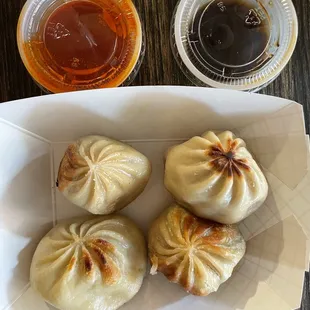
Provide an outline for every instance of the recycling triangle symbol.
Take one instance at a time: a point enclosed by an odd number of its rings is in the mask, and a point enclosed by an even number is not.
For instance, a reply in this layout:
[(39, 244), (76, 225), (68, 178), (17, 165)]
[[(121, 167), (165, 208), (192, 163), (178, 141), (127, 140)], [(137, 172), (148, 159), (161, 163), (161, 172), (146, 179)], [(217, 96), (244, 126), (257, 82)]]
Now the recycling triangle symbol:
[(70, 35), (70, 33), (68, 29), (66, 29), (64, 25), (60, 23), (49, 23), (48, 26), (47, 30), (47, 34), (50, 35), (55, 39), (60, 39), (66, 37)]
[(255, 11), (256, 10), (251, 9), (249, 12), (248, 16), (247, 14), (246, 17), (245, 22), (246, 26), (252, 27), (259, 26), (261, 24), (261, 20), (258, 15)]

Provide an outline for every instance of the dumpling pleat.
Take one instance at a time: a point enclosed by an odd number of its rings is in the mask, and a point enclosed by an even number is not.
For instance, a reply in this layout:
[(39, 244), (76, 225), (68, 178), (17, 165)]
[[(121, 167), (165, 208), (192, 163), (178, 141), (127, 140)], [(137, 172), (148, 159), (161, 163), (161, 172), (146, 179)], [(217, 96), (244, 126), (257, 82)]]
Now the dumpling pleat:
[(241, 177), (236, 175), (233, 176), (234, 180), (233, 181), (232, 193), (230, 203), (228, 207), (227, 206), (228, 210), (230, 209), (234, 209), (231, 211), (239, 213), (238, 212), (238, 210), (236, 210), (235, 206), (240, 205), (242, 206), (247, 199), (248, 198), (247, 193), (248, 195), (248, 187), (246, 182), (246, 178), (244, 177), (244, 173), (242, 170), (242, 174)]
[(187, 277), (188, 273), (188, 268), (186, 268), (186, 266), (188, 263), (189, 258), (188, 255), (185, 255), (182, 260), (177, 267), (173, 276), (173, 280), (176, 281), (180, 281), (182, 276), (185, 275), (185, 279)]
[(223, 276), (223, 271), (221, 266), (222, 266), (224, 262), (225, 265), (225, 261), (221, 261), (218, 259), (217, 259), (207, 251), (205, 251), (199, 250), (198, 252), (197, 250), (196, 257), (197, 257), (202, 261), (204, 265), (208, 266), (210, 269), (216, 273), (221, 277)]
[[(38, 261), (38, 267), (44, 265), (48, 265), (50, 269), (51, 268), (60, 269), (66, 266), (70, 260), (72, 256), (74, 251), (74, 247), (71, 246), (64, 249), (61, 249), (57, 251), (46, 256)], [(41, 272), (44, 272), (43, 268)]]
[(214, 132), (210, 131), (207, 131), (209, 132), (205, 132), (202, 136), (202, 139), (207, 141), (211, 143), (211, 144), (215, 144), (220, 143), (220, 139), (219, 138)]
[(163, 240), (169, 247), (174, 248), (179, 248), (180, 246), (180, 244), (184, 244), (184, 242), (178, 243), (178, 241), (173, 240), (168, 228), (166, 227), (165, 223), (161, 223), (159, 227), (161, 235), (163, 236)]
[(180, 249), (182, 248), (181, 246), (177, 248), (168, 248), (163, 245), (161, 245), (160, 242), (157, 246), (156, 250), (159, 255), (167, 256), (171, 256), (170, 258), (174, 257), (178, 257), (180, 254)]
[[(169, 230), (170, 238), (175, 242), (181, 244), (186, 244), (186, 242), (183, 235), (183, 229), (182, 231), (184, 221), (185, 219), (182, 214), (176, 214), (175, 217), (171, 217), (170, 221), (171, 225), (167, 226), (168, 232)], [(181, 226), (180, 224), (181, 221)]]
[(90, 146), (89, 153), (91, 160), (95, 163), (99, 162), (101, 159), (115, 151), (118, 151), (114, 148), (112, 147), (114, 146), (112, 143), (104, 141), (98, 141), (94, 143)]
[(112, 143), (103, 148), (100, 153), (96, 159), (97, 162), (104, 162), (102, 163), (109, 161), (111, 157), (113, 158), (114, 156), (121, 157), (124, 152), (126, 153), (126, 150), (123, 145), (112, 144)]
[(70, 189), (70, 195), (72, 200), (75, 201), (80, 201), (84, 206), (88, 202), (90, 198), (89, 198), (93, 192), (94, 184), (93, 178), (91, 172), (89, 172), (87, 176), (83, 179), (77, 182), (73, 181), (71, 186)]
[(69, 226), (69, 230), (70, 234), (74, 237), (73, 238), (79, 237), (80, 224), (78, 223), (74, 223)]
[(85, 234), (85, 236), (89, 236), (97, 232), (102, 230), (103, 231), (110, 230), (114, 231), (120, 228), (123, 230), (124, 230), (125, 226), (121, 223), (119, 223), (119, 221), (111, 219), (108, 219), (103, 222), (102, 221), (98, 221), (92, 224), (89, 228)]
[(217, 199), (218, 204), (222, 207), (220, 208), (225, 208), (230, 201), (230, 200), (232, 196), (232, 190), (234, 181), (233, 177), (228, 177), (225, 173), (221, 173), (219, 177), (216, 182), (213, 182), (212, 186), (209, 186), (207, 192), (208, 190), (208, 196), (212, 204), (212, 200)]

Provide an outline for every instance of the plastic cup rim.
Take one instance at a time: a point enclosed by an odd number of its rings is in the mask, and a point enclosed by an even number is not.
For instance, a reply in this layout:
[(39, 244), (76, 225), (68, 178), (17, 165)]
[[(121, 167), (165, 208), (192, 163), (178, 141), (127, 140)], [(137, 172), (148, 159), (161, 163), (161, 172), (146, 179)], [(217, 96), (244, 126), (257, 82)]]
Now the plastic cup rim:
[[(296, 46), (298, 35), (298, 21), (296, 11), (294, 6), (291, 0), (286, 0), (292, 15), (293, 32), (291, 38), (290, 42), (289, 47), (286, 52), (279, 65), (271, 74), (259, 81), (250, 84), (236, 85), (232, 85), (216, 81), (206, 76), (197, 69), (190, 60), (185, 50), (183, 45), (180, 30), (181, 32), (182, 13), (186, 3), (189, 0), (180, 0), (175, 11), (174, 36), (175, 41), (178, 53), (180, 56), (182, 61), (188, 70), (199, 80), (205, 84), (211, 87), (218, 88), (224, 88), (236, 90), (243, 90), (248, 91), (253, 89), (260, 88), (264, 85), (266, 85), (275, 79), (281, 72), (287, 64), (291, 58)], [(247, 78), (245, 77), (243, 78), (236, 78), (240, 80)]]

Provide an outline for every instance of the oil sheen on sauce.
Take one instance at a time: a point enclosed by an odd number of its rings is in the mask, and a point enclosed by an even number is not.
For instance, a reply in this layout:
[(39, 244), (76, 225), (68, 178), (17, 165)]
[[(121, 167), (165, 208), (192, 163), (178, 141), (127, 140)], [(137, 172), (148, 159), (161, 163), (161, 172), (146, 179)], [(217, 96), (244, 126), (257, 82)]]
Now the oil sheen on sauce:
[(190, 44), (202, 61), (221, 71), (225, 69), (227, 75), (240, 72), (250, 71), (260, 65), (270, 57), (264, 54), (270, 39), (270, 21), (268, 15), (257, 1), (231, 0), (216, 0), (199, 8), (192, 22), (192, 28), (189, 32), (189, 38)]
[[(135, 51), (135, 38), (139, 37), (138, 24), (132, 17), (128, 21), (127, 14), (123, 14), (113, 0), (83, 1), (68, 2), (55, 9), (42, 23), (42, 29), (37, 38), (27, 43), (30, 47), (32, 53), (51, 76), (51, 84), (58, 80), (57, 86), (48, 87), (46, 76), (37, 76), (36, 79), (39, 83), (42, 78), (46, 81), (42, 84), (49, 89), (54, 88), (53, 92), (72, 90), (78, 89), (78, 86), (96, 88), (96, 84), (102, 87), (118, 86), (128, 76), (138, 57)], [(54, 89), (58, 86), (62, 89)]]

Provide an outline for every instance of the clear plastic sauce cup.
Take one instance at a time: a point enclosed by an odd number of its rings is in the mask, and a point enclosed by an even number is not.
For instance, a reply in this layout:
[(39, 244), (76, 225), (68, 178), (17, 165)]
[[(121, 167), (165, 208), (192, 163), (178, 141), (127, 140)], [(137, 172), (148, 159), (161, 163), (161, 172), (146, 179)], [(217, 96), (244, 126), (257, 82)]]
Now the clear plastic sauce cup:
[(43, 89), (54, 93), (97, 88), (114, 87), (121, 85), (128, 85), (136, 75), (141, 64), (144, 53), (143, 34), (139, 17), (131, 0), (28, 0), (23, 9), (20, 16), (17, 31), (18, 48), (22, 59), (27, 69), (33, 78)]
[(297, 18), (293, 3), (289, 0), (190, 0), (181, 0), (176, 7), (171, 27), (171, 45), (176, 60), (187, 77), (196, 85), (252, 91), (256, 91), (267, 85), (277, 77), (288, 62), (295, 48), (298, 32)]

